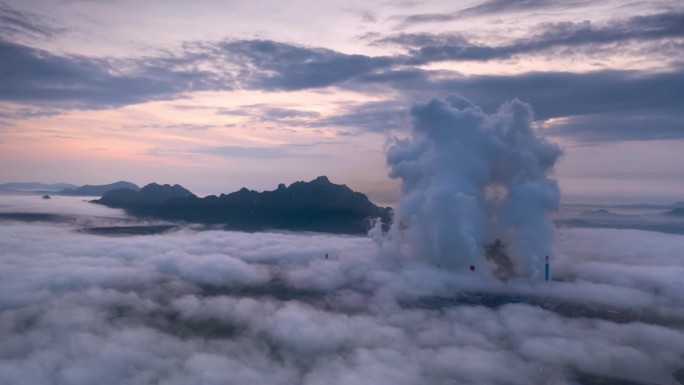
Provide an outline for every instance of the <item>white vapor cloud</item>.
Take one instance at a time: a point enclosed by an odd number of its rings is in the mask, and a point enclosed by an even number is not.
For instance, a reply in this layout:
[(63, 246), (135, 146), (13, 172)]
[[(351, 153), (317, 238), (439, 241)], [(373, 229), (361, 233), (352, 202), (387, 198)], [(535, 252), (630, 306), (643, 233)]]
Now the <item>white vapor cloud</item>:
[(505, 245), (512, 264), (513, 275), (524, 275), (541, 280), (545, 256), (555, 256), (553, 246), (554, 226), (549, 215), (559, 208), (560, 194), (556, 181), (547, 177), (561, 154), (560, 148), (536, 135), (532, 127), (533, 115), (530, 106), (518, 100), (514, 100), (501, 106), (496, 114), (488, 115), (470, 101), (456, 94), (414, 105), (411, 111), (413, 122), (412, 138), (408, 140), (397, 140), (387, 153), (387, 162), (391, 167), (390, 177), (401, 180), (403, 196), (398, 206), (393, 228), (396, 237), (405, 236), (414, 249), (413, 253), (445, 266), (462, 267), (474, 265), (485, 269), (484, 246), (498, 240)]

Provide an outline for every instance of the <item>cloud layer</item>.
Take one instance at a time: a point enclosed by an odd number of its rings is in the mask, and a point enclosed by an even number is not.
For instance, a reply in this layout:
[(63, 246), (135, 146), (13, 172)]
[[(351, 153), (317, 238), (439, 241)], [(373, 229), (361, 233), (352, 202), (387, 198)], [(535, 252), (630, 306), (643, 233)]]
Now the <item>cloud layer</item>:
[[(163, 235), (132, 237), (102, 237), (76, 232), (70, 225), (3, 222), (0, 252), (0, 384), (112, 383), (159, 384), (207, 383), (264, 384), (450, 383), (479, 384), (571, 383), (576, 370), (665, 383), (684, 360), (682, 269), (678, 251), (682, 236), (632, 231), (566, 229), (559, 234), (557, 263), (553, 263), (555, 282), (535, 286), (524, 280), (501, 283), (484, 274), (448, 270), (378, 249), (371, 239), (310, 234), (261, 233), (253, 234), (185, 229)], [(624, 323), (598, 318), (571, 317), (523, 303), (492, 307), (449, 304), (447, 298), (473, 292), (507, 292), (621, 312), (632, 311), (654, 316)], [(91, 206), (82, 201), (84, 213)], [(433, 305), (439, 299), (447, 305)]]

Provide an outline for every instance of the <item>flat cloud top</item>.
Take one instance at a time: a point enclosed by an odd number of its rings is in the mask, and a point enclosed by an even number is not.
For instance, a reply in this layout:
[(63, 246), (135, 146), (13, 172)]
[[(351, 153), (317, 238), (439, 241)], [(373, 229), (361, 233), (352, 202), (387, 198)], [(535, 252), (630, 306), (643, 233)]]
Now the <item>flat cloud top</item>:
[[(184, 229), (161, 235), (130, 237), (103, 237), (76, 232), (70, 224), (5, 222), (0, 226), (0, 339), (0, 383), (14, 384), (99, 383), (161, 384), (208, 383), (264, 384), (449, 383), (532, 383), (569, 378), (571, 368), (664, 383), (681, 364), (684, 353), (681, 236), (629, 230), (562, 229), (558, 238), (559, 257), (553, 266), (554, 283), (534, 285), (521, 281), (498, 282), (484, 275), (441, 269), (421, 261), (401, 258), (377, 247), (370, 238), (288, 233), (243, 233)], [(650, 321), (620, 323), (599, 318), (568, 318), (542, 308), (521, 303), (492, 308), (481, 306), (448, 306), (440, 308), (413, 306), (423, 298), (447, 298), (458, 293), (484, 291), (546, 296), (556, 301), (583, 303), (594, 308), (658, 315)], [(3, 199), (2, 211), (17, 211)], [(84, 212), (93, 206), (82, 202)], [(66, 215), (72, 207), (56, 212)]]

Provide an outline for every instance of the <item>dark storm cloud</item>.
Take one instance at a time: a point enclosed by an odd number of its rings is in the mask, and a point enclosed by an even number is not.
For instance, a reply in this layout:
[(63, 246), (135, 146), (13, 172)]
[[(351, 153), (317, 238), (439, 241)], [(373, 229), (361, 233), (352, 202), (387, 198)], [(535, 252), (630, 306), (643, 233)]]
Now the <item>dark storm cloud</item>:
[(215, 109), (218, 115), (239, 116), (248, 116), (252, 120), (256, 122), (267, 122), (290, 125), (305, 124), (313, 119), (319, 118), (321, 114), (315, 111), (309, 111), (283, 107), (277, 107), (267, 104), (250, 104), (228, 109), (224, 108)]
[(600, 3), (605, 1), (587, 0), (490, 0), (475, 6), (464, 9), (458, 12), (460, 16), (477, 15), (487, 15), (518, 12), (525, 12), (549, 9), (564, 9), (581, 7), (581, 6)]
[[(420, 24), (429, 23), (442, 23), (454, 21), (470, 17), (485, 16), (497, 17), (507, 14), (512, 14), (524, 12), (545, 11), (551, 11), (555, 12), (567, 9), (574, 9), (589, 5), (594, 5), (598, 3), (605, 3), (605, 1), (577, 0), (489, 0), (474, 6), (452, 12), (417, 14), (408, 16), (398, 17), (402, 20), (397, 27), (401, 29)], [(647, 4), (660, 10), (673, 11), (680, 9), (679, 4), (672, 2), (670, 4), (664, 2), (659, 4), (649, 3)], [(628, 5), (631, 6), (638, 6), (640, 2), (635, 2)]]
[(407, 127), (408, 109), (408, 104), (400, 101), (390, 100), (386, 101), (377, 101), (358, 104), (354, 103), (339, 103), (339, 112), (325, 116), (315, 111), (309, 111), (271, 106), (266, 104), (245, 105), (232, 109), (217, 109), (217, 115), (247, 116), (254, 122), (275, 124), (279, 126), (295, 126), (315, 128), (328, 127), (347, 127), (362, 131), (379, 132), (384, 132), (395, 129), (401, 129)]
[(272, 123), (281, 127), (294, 126), (314, 128), (337, 127), (343, 127), (352, 129), (356, 131), (383, 132), (395, 129), (401, 129), (407, 127), (408, 117), (408, 103), (394, 100), (359, 103), (338, 103), (338, 112), (325, 115), (315, 111), (310, 111), (288, 108), (276, 107), (264, 104), (245, 105), (229, 109), (218, 109), (216, 113), (220, 115), (243, 116), (248, 116), (250, 121), (262, 123)]
[(517, 97), (532, 103), (538, 119), (569, 117), (567, 121), (561, 123), (550, 132), (585, 142), (594, 142), (628, 140), (684, 139), (684, 113), (679, 106), (684, 94), (684, 72), (652, 74), (624, 71), (602, 71), (587, 74), (559, 73), (536, 73), (513, 77), (478, 77), (454, 81), (451, 88), (458, 89), (475, 100), (484, 102), (490, 109), (494, 107), (490, 103), (500, 98)]
[(680, 107), (684, 91), (684, 71), (649, 73), (634, 71), (599, 71), (584, 73), (554, 72), (535, 72), (516, 75), (458, 77), (426, 71), (420, 72), (377, 74), (360, 78), (359, 82), (383, 84), (410, 94), (429, 92), (458, 92), (482, 106), (485, 111), (494, 111), (503, 102), (516, 98), (530, 103), (534, 107), (536, 119), (546, 120), (552, 118), (573, 117), (554, 129), (553, 133), (586, 141), (642, 140), (684, 138), (683, 124), (684, 114)]
[(170, 99), (188, 91), (229, 88), (221, 75), (199, 70), (180, 68), (181, 63), (163, 59), (157, 59), (122, 62), (79, 56), (63, 56), (15, 43), (0, 40), (0, 100), (49, 106), (57, 108), (105, 108), (144, 102), (151, 100)]
[(61, 31), (61, 30), (51, 26), (44, 20), (40, 17), (34, 14), (17, 10), (11, 7), (5, 2), (0, 2), (0, 37), (5, 39), (26, 37), (49, 38), (53, 37)]
[[(534, 107), (538, 119), (574, 117), (553, 132), (585, 141), (609, 141), (613, 140), (682, 138), (680, 101), (684, 92), (684, 70), (658, 73), (647, 73), (636, 71), (598, 71), (585, 73), (537, 72), (505, 76), (482, 76), (456, 77), (448, 73), (404, 69), (378, 71), (356, 74), (353, 79), (345, 79), (344, 86), (353, 90), (367, 90), (376, 85), (381, 89), (386, 86), (412, 93), (457, 91), (467, 96), (491, 112), (506, 100), (517, 98), (530, 102)], [(248, 106), (222, 113), (252, 116), (255, 121), (286, 125), (296, 125), (312, 127), (341, 126), (376, 132), (405, 127), (406, 111), (402, 102), (388, 101), (367, 103), (349, 107), (341, 113), (325, 117), (316, 112), (262, 105)], [(273, 76), (284, 79), (290, 76), (289, 72), (283, 72)], [(248, 75), (262, 80), (259, 73)], [(284, 71), (298, 64), (281, 67)]]
[[(491, 111), (503, 102), (517, 97), (532, 104), (539, 119), (591, 115), (591, 127), (605, 127), (614, 134), (598, 135), (576, 134), (584, 139), (611, 140), (640, 136), (646, 138), (681, 137), (674, 118), (662, 119), (657, 113), (672, 117), (679, 116), (679, 102), (684, 92), (682, 84), (684, 70), (675, 66), (671, 72), (650, 73), (621, 71), (601, 71), (582, 73), (537, 72), (506, 76), (477, 76), (463, 77), (452, 71), (426, 71), (414, 66), (442, 60), (490, 60), (560, 49), (593, 51), (630, 41), (643, 42), (637, 49), (677, 53), (684, 33), (684, 12), (671, 12), (629, 18), (597, 25), (588, 22), (546, 24), (537, 27), (537, 34), (502, 46), (475, 45), (463, 34), (402, 34), (381, 38), (373, 37), (376, 44), (396, 44), (408, 49), (405, 55), (371, 57), (266, 40), (233, 40), (214, 43), (190, 42), (174, 53), (157, 53), (143, 58), (119, 60), (56, 54), (7, 41), (0, 41), (0, 100), (40, 106), (48, 115), (69, 108), (93, 109), (114, 107), (154, 100), (175, 99), (191, 91), (243, 89), (291, 91), (335, 86), (366, 93), (402, 92), (412, 97), (430, 92), (458, 92)], [(256, 122), (315, 127), (332, 126), (352, 127), (377, 132), (402, 126), (406, 116), (396, 101), (350, 107), (335, 116), (322, 116), (316, 112), (264, 105), (217, 111), (223, 114), (248, 116)], [(613, 120), (613, 113), (645, 112), (640, 122), (633, 118), (622, 130), (612, 122), (627, 123), (628, 117)], [(40, 115), (26, 109), (5, 113), (7, 119), (20, 119)], [(640, 132), (635, 126), (642, 123), (654, 126), (665, 121), (654, 130)], [(569, 136), (581, 129), (567, 124), (560, 132)]]
[(417, 14), (404, 17), (399, 27), (403, 28), (418, 24), (448, 22), (472, 16), (497, 15), (509, 13), (525, 12), (548, 9), (552, 10), (574, 8), (596, 3), (596, 1), (582, 0), (490, 0), (474, 6), (453, 12), (441, 13)]
[(23, 108), (12, 109), (10, 108), (5, 109), (0, 106), (0, 117), (10, 119), (27, 119), (39, 117), (52, 116), (58, 115), (60, 111), (56, 109), (44, 108), (45, 109)]
[(556, 117), (597, 113), (622, 113), (640, 111), (678, 111), (684, 91), (684, 72), (646, 73), (635, 71), (597, 71), (587, 73), (537, 72), (508, 76), (473, 76), (433, 83), (437, 86), (459, 91), (481, 104), (487, 110), (493, 110), (500, 101), (517, 97), (530, 103), (534, 106), (537, 118), (545, 119)]
[[(536, 35), (516, 40), (504, 45), (494, 46), (472, 43), (463, 34), (432, 34), (426, 33), (402, 34), (376, 39), (371, 44), (393, 44), (407, 48), (409, 57), (406, 63), (423, 64), (436, 61), (454, 60), (459, 61), (484, 61), (498, 59), (506, 59), (519, 55), (534, 54), (556, 49), (583, 49), (589, 52), (593, 52), (606, 45), (630, 42), (661, 42), (671, 39), (681, 39), (684, 35), (684, 13), (679, 11), (632, 17), (624, 20), (612, 21), (602, 25), (597, 25), (588, 21), (549, 23), (538, 26)], [(669, 45), (663, 43), (663, 47), (649, 47), (654, 50), (667, 50)]]
[(264, 107), (261, 111), (261, 115), (259, 119), (264, 122), (293, 122), (295, 123), (299, 121), (311, 119), (320, 117), (320, 113), (313, 111), (306, 111), (288, 108), (272, 107)]
[(218, 47), (223, 50), (235, 60), (242, 63), (247, 72), (246, 83), (240, 85), (250, 88), (290, 90), (325, 87), (341, 83), (363, 74), (387, 68), (394, 63), (394, 59), (387, 57), (372, 57), (361, 55), (350, 55), (322, 48), (309, 48), (266, 40), (243, 40), (220, 43)]
[(659, 114), (639, 113), (628, 112), (616, 114), (604, 114), (600, 113), (569, 117), (559, 122), (555, 123), (546, 130), (548, 134), (568, 137), (581, 142), (592, 143), (615, 141), (629, 141), (684, 139), (684, 113), (673, 111)]
[(310, 122), (309, 126), (316, 127), (327, 127), (331, 126), (348, 127), (364, 131), (377, 132), (386, 132), (391, 130), (407, 128), (408, 124), (408, 104), (397, 101), (383, 101), (379, 102), (370, 102), (346, 107), (343, 112)]
[[(73, 56), (61, 56), (15, 43), (0, 42), (0, 100), (29, 103), (49, 107), (46, 113), (54, 114), (56, 108), (104, 108), (161, 99), (178, 98), (182, 93), (197, 90), (230, 89), (234, 75), (217, 70), (196, 71), (194, 64), (231, 59), (240, 64), (241, 86), (253, 89), (306, 89), (337, 85), (356, 91), (383, 92), (388, 87), (405, 93), (446, 92), (459, 92), (491, 112), (506, 100), (517, 98), (531, 103), (540, 119), (592, 115), (584, 120), (590, 124), (584, 128), (567, 124), (560, 132), (571, 137), (575, 131), (578, 138), (598, 140), (614, 140), (634, 138), (651, 139), (683, 137), (676, 120), (684, 88), (684, 71), (649, 73), (634, 71), (600, 71), (584, 73), (538, 72), (517, 75), (460, 77), (452, 72), (429, 71), (397, 66), (405, 59), (344, 54), (322, 49), (313, 49), (267, 41), (223, 42), (212, 48), (189, 45), (182, 54), (124, 62)], [(260, 105), (218, 112), (233, 115), (252, 115), (256, 121), (316, 127), (329, 126), (355, 127), (376, 132), (402, 126), (405, 114), (396, 102), (383, 102), (351, 107), (337, 115), (322, 117), (316, 112)], [(399, 38), (426, 45), (435, 39), (452, 44), (463, 39), (459, 36), (436, 36), (425, 35), (410, 37), (405, 35)], [(37, 115), (27, 109), (19, 113), (7, 112), (14, 118), (25, 118)], [(608, 132), (587, 135), (588, 126)], [(650, 125), (650, 130), (638, 130), (637, 124)], [(631, 119), (637, 112), (645, 113), (640, 117)], [(663, 29), (654, 29), (653, 34), (661, 34)], [(614, 114), (632, 114), (619, 117)]]
[[(0, 56), (4, 57), (0, 65), (0, 100), (47, 105), (64, 108), (106, 108), (155, 100), (176, 98), (187, 91), (228, 90), (236, 86), (248, 89), (289, 90), (320, 88), (343, 83), (358, 76), (391, 67), (394, 63), (392, 58), (345, 54), (325, 49), (303, 47), (271, 41), (255, 40), (251, 41), (233, 41), (214, 44), (187, 43), (180, 53), (117, 61), (107, 59), (59, 55), (8, 41), (0, 41)], [(285, 111), (271, 110), (270, 115), (288, 119)], [(197, 70), (201, 64), (211, 69)]]

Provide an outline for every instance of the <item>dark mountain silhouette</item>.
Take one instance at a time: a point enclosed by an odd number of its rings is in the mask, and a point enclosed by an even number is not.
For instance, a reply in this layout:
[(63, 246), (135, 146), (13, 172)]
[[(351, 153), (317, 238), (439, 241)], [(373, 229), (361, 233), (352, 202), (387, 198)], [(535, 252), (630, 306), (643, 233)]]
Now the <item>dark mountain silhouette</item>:
[(132, 183), (124, 181), (117, 182), (105, 185), (86, 185), (72, 189), (63, 189), (57, 193), (61, 195), (78, 196), (101, 196), (107, 192), (111, 190), (120, 189), (128, 189), (132, 191), (137, 191), (141, 189), (138, 186)]
[(48, 184), (36, 182), (15, 182), (11, 183), (6, 183), (0, 184), (0, 189), (3, 190), (33, 191), (40, 191), (55, 192), (66, 189), (76, 189), (78, 186), (72, 184), (64, 183), (60, 183)]
[(233, 193), (199, 198), (180, 186), (150, 184), (137, 192), (131, 191), (113, 190), (93, 202), (116, 208), (123, 208), (132, 215), (172, 220), (179, 220), (197, 223), (222, 225), (229, 229), (245, 231), (256, 231), (273, 229), (355, 234), (363, 234), (368, 231), (370, 218), (382, 217), (384, 223), (390, 223), (390, 209), (378, 207), (368, 200), (366, 195), (353, 191), (346, 186), (332, 183), (324, 175), (309, 182), (296, 182), (288, 186), (280, 184), (276, 190), (259, 192), (244, 188)]
[(163, 205), (176, 198), (197, 197), (188, 190), (177, 184), (172, 186), (167, 184), (161, 185), (155, 183), (151, 183), (136, 191), (128, 188), (119, 188), (107, 191), (100, 200), (94, 201), (111, 207), (120, 208), (128, 208)]

